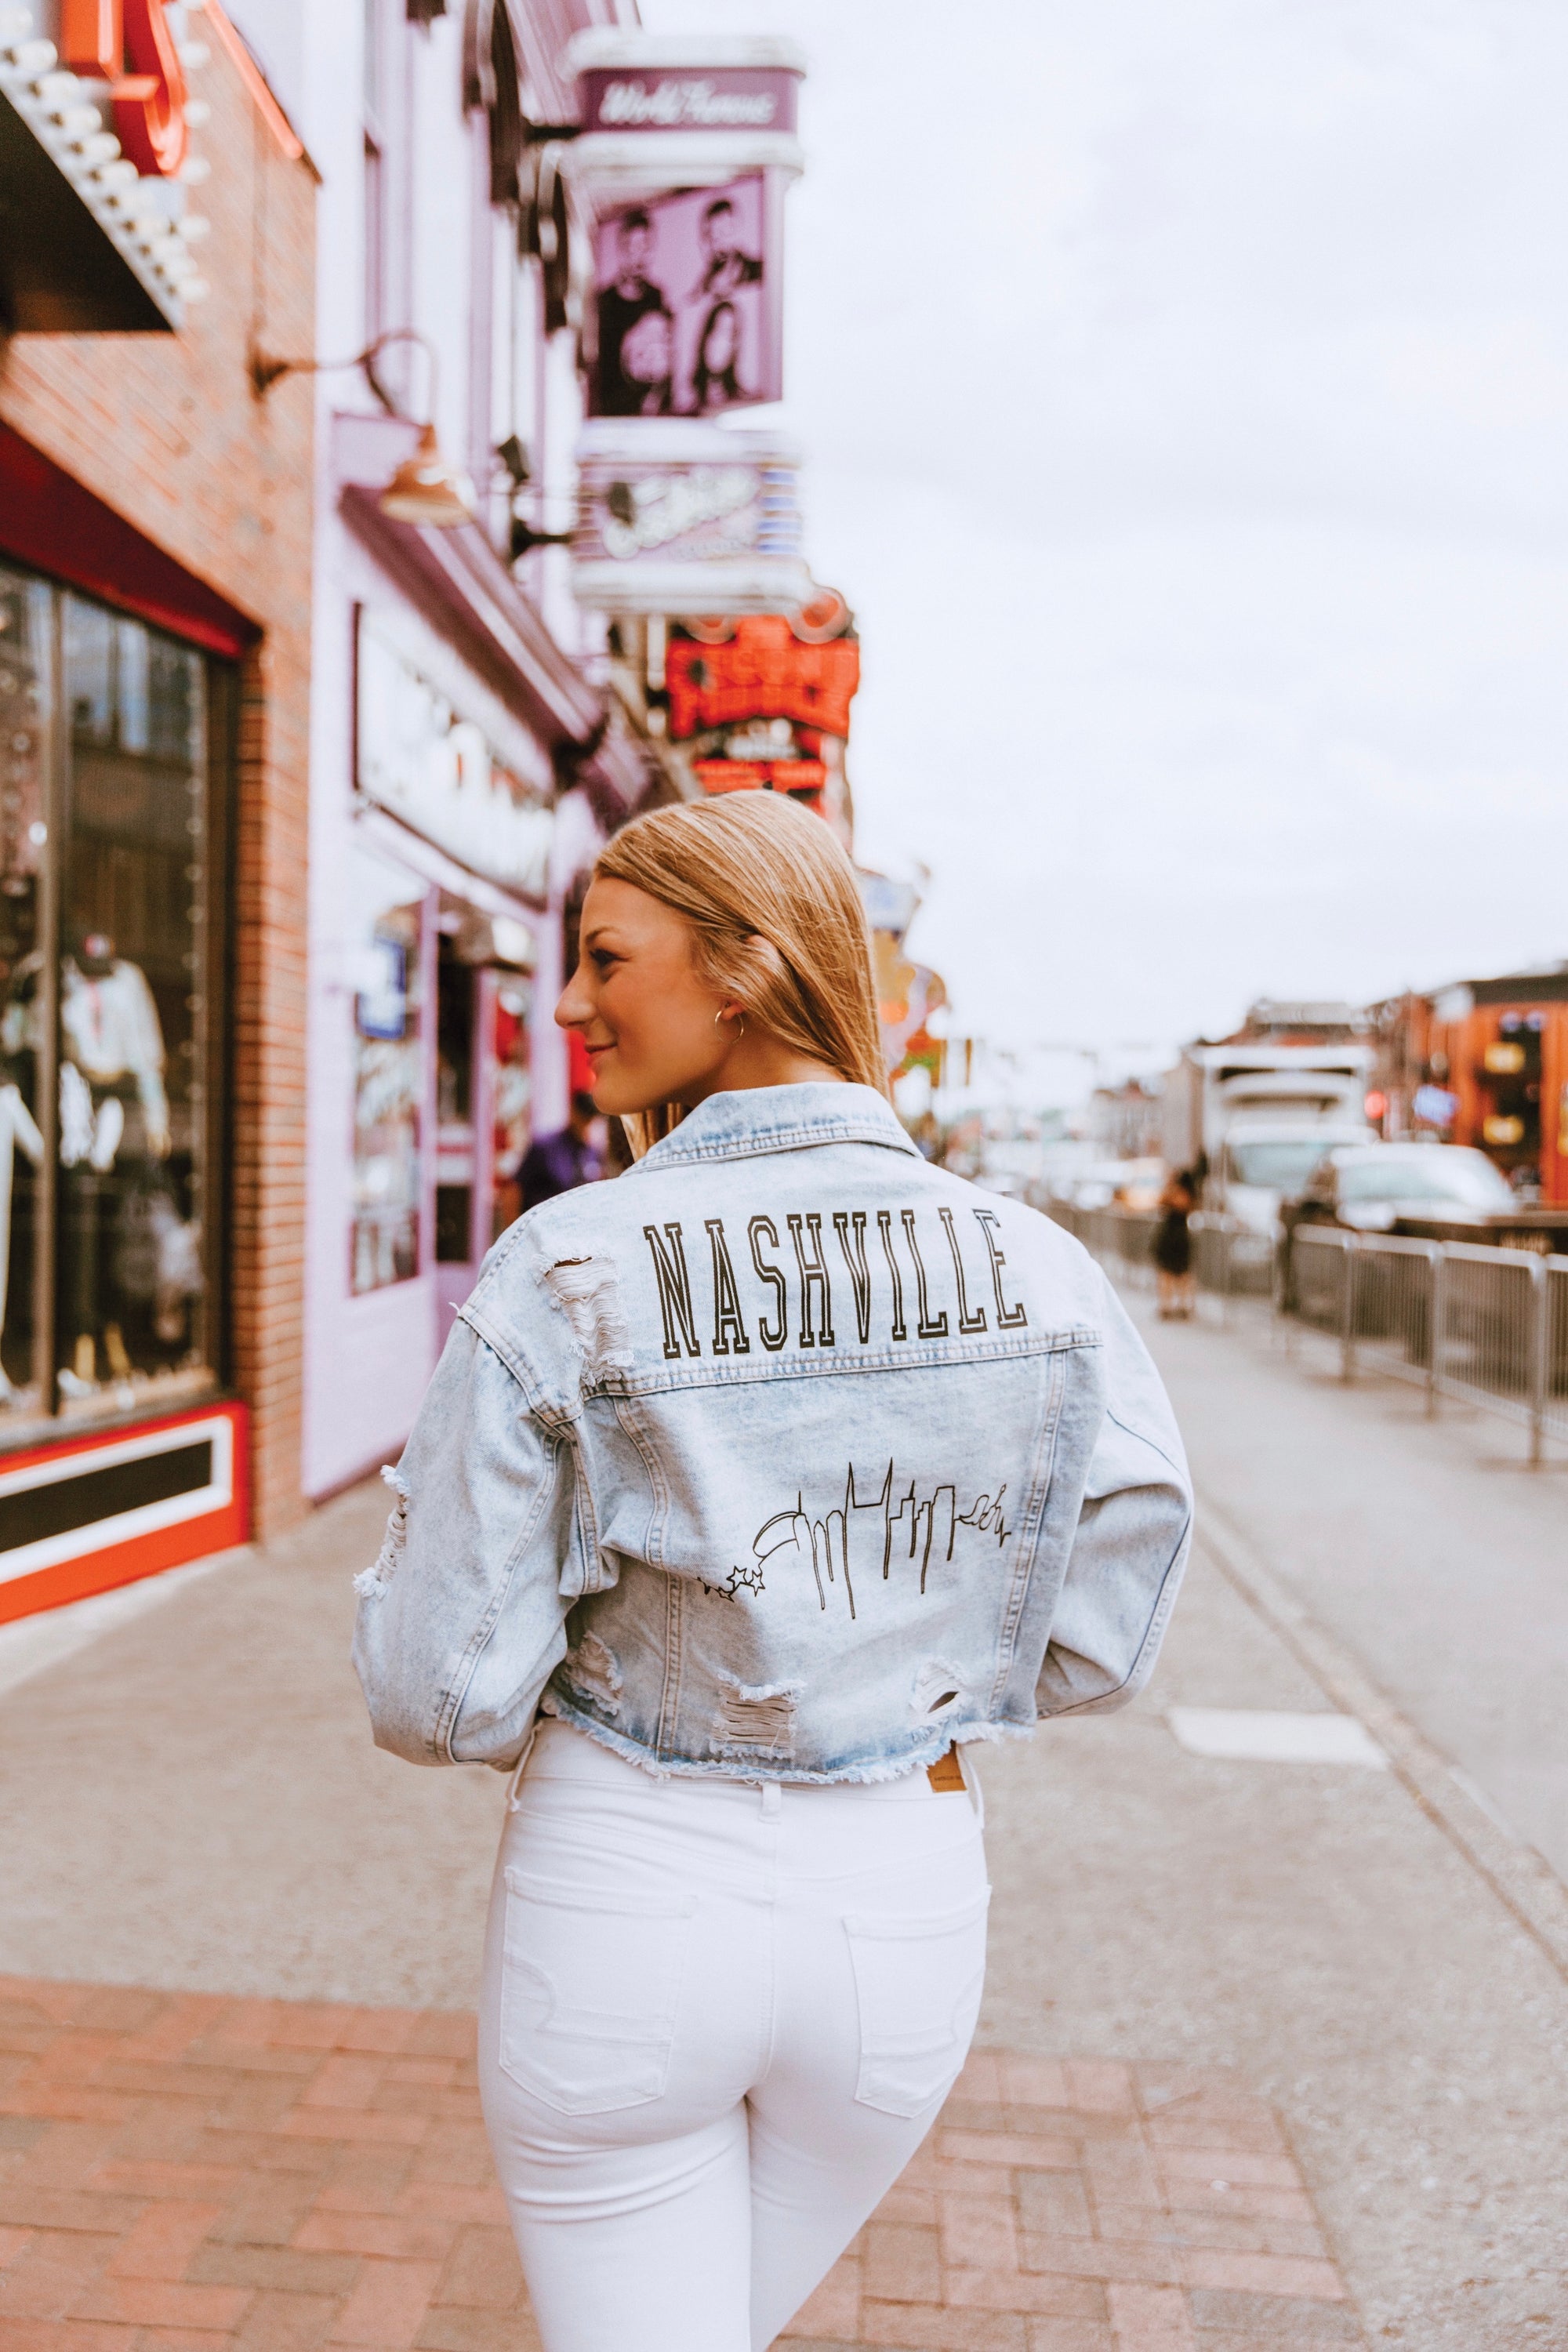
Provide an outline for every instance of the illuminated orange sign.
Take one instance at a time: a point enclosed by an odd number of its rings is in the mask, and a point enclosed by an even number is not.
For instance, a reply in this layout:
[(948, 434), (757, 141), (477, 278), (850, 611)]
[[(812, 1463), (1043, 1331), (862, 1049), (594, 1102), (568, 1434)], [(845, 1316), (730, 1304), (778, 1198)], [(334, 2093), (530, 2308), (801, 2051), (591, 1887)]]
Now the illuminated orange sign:
[(163, 0), (61, 0), (59, 48), (63, 65), (83, 77), (107, 81), (122, 152), (142, 175), (170, 177), (178, 173), (187, 151), (186, 83)]
[(817, 646), (801, 643), (783, 615), (760, 615), (740, 619), (729, 642), (715, 646), (675, 639), (668, 647), (666, 670), (671, 733), (678, 740), (750, 719), (787, 719), (839, 738), (848, 737), (851, 701), (858, 685), (859, 654), (858, 641), (845, 636)]
[(782, 793), (806, 793), (819, 791), (826, 785), (827, 772), (823, 761), (809, 759), (773, 761), (716, 759), (695, 761), (694, 772), (706, 792), (712, 795), (740, 790), (772, 790)]

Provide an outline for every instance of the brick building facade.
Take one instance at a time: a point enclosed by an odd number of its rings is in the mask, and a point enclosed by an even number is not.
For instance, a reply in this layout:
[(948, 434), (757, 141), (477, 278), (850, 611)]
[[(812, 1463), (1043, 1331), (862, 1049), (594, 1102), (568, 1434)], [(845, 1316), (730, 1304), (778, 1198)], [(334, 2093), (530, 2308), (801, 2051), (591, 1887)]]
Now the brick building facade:
[[(116, 1087), (71, 1044), (40, 1038), (33, 1108), (47, 1145), (54, 1124), (42, 1078), (57, 1050), (82, 1064), (89, 1086), (71, 1080), (98, 1122), (74, 1162), (62, 1142), (53, 1209), (32, 1177), (37, 1255), (53, 1240), (56, 1262), (33, 1282), (58, 1334), (33, 1328), (34, 1381), (8, 1342), (7, 1401), (26, 1407), (1, 1433), (0, 1517), (21, 1514), (9, 1539), (0, 1526), (0, 1617), (58, 1601), (230, 1540), (244, 1528), (247, 1474), (258, 1532), (299, 1515), (305, 1189), (306, 867), (308, 832), (313, 406), (309, 379), (283, 382), (262, 402), (251, 383), (254, 347), (307, 355), (314, 346), (316, 173), (234, 33), (216, 11), (177, 11), (196, 121), (183, 171), (136, 184), (180, 215), (197, 199), (211, 226), (197, 247), (206, 295), (139, 333), (33, 331), (16, 257), (10, 255), (13, 331), (0, 345), (0, 566), (39, 614), (52, 598), (90, 652), (97, 630), (112, 650), (123, 708), (100, 729), (103, 761), (130, 761), (149, 722), (124, 715), (137, 676), (188, 677), (199, 697), (211, 804), (192, 780), (191, 933), (188, 1037), (164, 1014), (169, 1138), (132, 1160), (139, 1108), (151, 1132), (157, 1075)], [(137, 1361), (132, 1308), (110, 1301), (92, 1329), (69, 1331), (66, 1255), (80, 1244), (81, 1201), (93, 1213), (93, 1265), (139, 1296), (128, 1201), (162, 1247), (206, 1250), (204, 1299), (188, 1273), (189, 1322), (182, 1333), (168, 1253), (158, 1259), (151, 1318), (163, 1336)], [(192, 1470), (137, 1484), (137, 1433), (226, 1398), (241, 1406), (226, 1514)], [(37, 905), (55, 902), (67, 1000), (109, 1003), (118, 986), (112, 939), (97, 939), (102, 973), (77, 949), (66, 881), (39, 873)], [(38, 1516), (28, 1475), (62, 1493), (61, 1447), (90, 1468), (100, 1439), (111, 1443), (102, 1496), (116, 1506), (94, 1538), (91, 1498), (71, 1507)], [(79, 785), (93, 715), (84, 690), (55, 723), (56, 796)], [(93, 851), (132, 908), (171, 866), (137, 867), (134, 838)], [(65, 89), (59, 73), (8, 85), (7, 135)], [(84, 198), (112, 227), (100, 257), (106, 274), (133, 247), (94, 184)], [(37, 42), (8, 52), (14, 75), (49, 64)], [(41, 929), (30, 982), (40, 1007), (50, 992)], [(120, 804), (154, 792), (125, 765)], [(36, 137), (72, 125), (65, 102)], [(12, 1297), (26, 1284), (13, 1245)]]

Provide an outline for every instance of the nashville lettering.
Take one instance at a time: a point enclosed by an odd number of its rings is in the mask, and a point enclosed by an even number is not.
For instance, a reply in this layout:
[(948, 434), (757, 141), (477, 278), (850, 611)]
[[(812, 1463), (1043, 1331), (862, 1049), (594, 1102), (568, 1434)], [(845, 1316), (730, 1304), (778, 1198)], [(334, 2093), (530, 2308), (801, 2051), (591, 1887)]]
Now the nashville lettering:
[(747, 1357), (755, 1342), (765, 1351), (779, 1351), (794, 1341), (800, 1349), (863, 1347), (1016, 1329), (1027, 1324), (1024, 1305), (1009, 1297), (997, 1216), (985, 1209), (970, 1210), (975, 1232), (944, 1205), (933, 1224), (911, 1210), (788, 1213), (782, 1235), (776, 1219), (762, 1213), (745, 1221), (708, 1218), (689, 1246), (681, 1221), (644, 1225), (659, 1305), (665, 1359)]

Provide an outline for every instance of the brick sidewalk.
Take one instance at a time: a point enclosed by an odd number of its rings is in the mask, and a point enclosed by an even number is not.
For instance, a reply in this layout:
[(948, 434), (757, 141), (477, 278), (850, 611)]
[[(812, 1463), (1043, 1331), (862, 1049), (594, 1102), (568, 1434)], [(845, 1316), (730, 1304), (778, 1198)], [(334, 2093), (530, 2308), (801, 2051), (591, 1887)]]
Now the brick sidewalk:
[[(0, 1979), (0, 2352), (536, 2352), (537, 2344), (479, 2118), (468, 2015), (237, 2000)], [(784, 2339), (799, 2352), (854, 2352), (873, 2345), (939, 2352), (1300, 2352), (1363, 2344), (1294, 2163), (1271, 2111), (1222, 2078), (1100, 2062), (1055, 2063), (992, 2052), (973, 2057), (927, 2146)]]

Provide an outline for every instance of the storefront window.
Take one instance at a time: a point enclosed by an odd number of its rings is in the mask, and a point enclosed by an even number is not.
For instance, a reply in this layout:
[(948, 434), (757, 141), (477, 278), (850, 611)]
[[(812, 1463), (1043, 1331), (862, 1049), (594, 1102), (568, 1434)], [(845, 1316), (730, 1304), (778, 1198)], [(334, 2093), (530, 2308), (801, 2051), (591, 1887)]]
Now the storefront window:
[(410, 876), (357, 851), (347, 864), (353, 898), (352, 961), (354, 992), (353, 1157), (351, 1287), (356, 1297), (411, 1278), (420, 1271), (421, 1171), (424, 1074), (420, 1028), (424, 894), (409, 898)]
[(209, 667), (202, 656), (161, 632), (23, 576), (0, 572), (0, 708), (7, 760), (0, 806), (0, 1192), (6, 1232), (0, 1440), (59, 1413), (76, 1419), (174, 1402), (212, 1382), (219, 1344), (211, 1264), (217, 1222), (216, 1125), (221, 1032), (213, 990), (223, 898), (212, 777)]
[(64, 600), (63, 685), (71, 743), (61, 895), (59, 1121), (60, 1273), (56, 1326), (59, 1388), (72, 1401), (92, 1396), (101, 1382), (126, 1383), (202, 1367), (205, 1189), (204, 1071), (207, 1009), (205, 677), (198, 654), (133, 622), (68, 595)]
[(0, 569), (0, 1415), (24, 1423), (40, 1414), (47, 1377), (39, 1361), (37, 1285), (45, 1141), (39, 1127), (37, 1003), (41, 965), (38, 945), (40, 870), (47, 844), (46, 773), (52, 722), (53, 598), (45, 584)]

